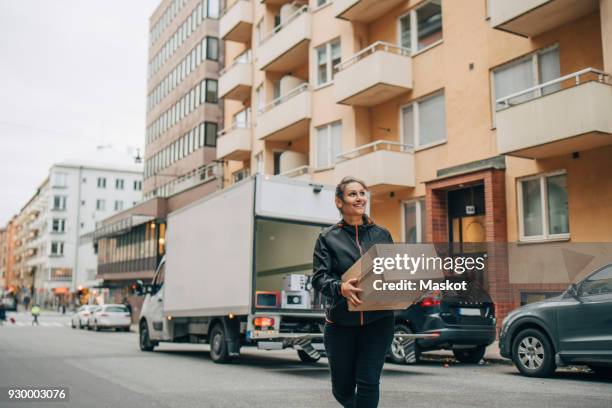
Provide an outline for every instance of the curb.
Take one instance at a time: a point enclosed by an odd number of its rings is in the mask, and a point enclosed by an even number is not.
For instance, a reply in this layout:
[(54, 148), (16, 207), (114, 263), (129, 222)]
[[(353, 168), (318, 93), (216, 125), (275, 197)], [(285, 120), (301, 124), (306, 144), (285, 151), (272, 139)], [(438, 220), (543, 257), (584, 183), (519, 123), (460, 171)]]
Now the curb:
[[(430, 357), (436, 359), (445, 359), (454, 362), (459, 363), (453, 356), (452, 352), (438, 351), (433, 351), (431, 352), (425, 352), (421, 355), (424, 357)], [(512, 361), (504, 358), (500, 356), (490, 355), (488, 357), (486, 354), (479, 364), (482, 365), (482, 361), (485, 363), (494, 364), (513, 365)]]

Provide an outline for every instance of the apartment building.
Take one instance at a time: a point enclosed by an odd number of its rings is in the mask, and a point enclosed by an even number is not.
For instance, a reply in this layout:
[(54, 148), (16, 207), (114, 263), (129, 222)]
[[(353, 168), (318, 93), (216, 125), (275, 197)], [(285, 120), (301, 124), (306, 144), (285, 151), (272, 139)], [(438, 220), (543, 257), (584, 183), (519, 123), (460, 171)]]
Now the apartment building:
[(219, 95), (224, 101), (224, 127), (217, 142), (217, 159), (224, 160), (225, 184), (231, 184), (251, 172), (306, 178), (314, 182), (332, 184), (348, 174), (361, 178), (371, 187), (371, 217), (390, 230), (396, 242), (453, 242), (461, 247), (486, 243), (492, 256), (482, 281), (495, 300), (500, 319), (513, 307), (563, 291), (573, 275), (552, 267), (521, 267), (510, 258), (507, 242), (524, 249), (583, 242), (612, 242), (612, 91), (609, 74), (612, 70), (612, 0), (565, 1), (561, 0), (510, 1), (500, 0), (316, 0), (291, 2), (280, 0), (229, 0), (219, 21), (221, 39), (225, 40), (226, 63), (219, 79)]
[(93, 233), (97, 223), (112, 214), (139, 203), (142, 197), (142, 165), (134, 163), (133, 157), (110, 148), (101, 146), (77, 159), (57, 163), (50, 168), (48, 176), (38, 187), (35, 193), (7, 227), (13, 231), (12, 263), (8, 284), (18, 289), (22, 296), (28, 295), (41, 304), (53, 305), (68, 301), (79, 287), (95, 286), (99, 283), (96, 279), (97, 259), (92, 242)]
[(7, 257), (8, 253), (7, 238), (8, 236), (6, 228), (0, 228), (0, 292), (1, 294), (6, 286), (7, 275), (6, 271), (7, 267)]
[(218, 99), (218, 73), (224, 57), (218, 34), (218, 20), (220, 12), (220, 0), (163, 0), (150, 18), (150, 34), (147, 92), (147, 104), (144, 179), (144, 198), (168, 197), (178, 193), (185, 179), (192, 179), (192, 184), (213, 179), (215, 175), (215, 157), (217, 133), (222, 123), (222, 111)]

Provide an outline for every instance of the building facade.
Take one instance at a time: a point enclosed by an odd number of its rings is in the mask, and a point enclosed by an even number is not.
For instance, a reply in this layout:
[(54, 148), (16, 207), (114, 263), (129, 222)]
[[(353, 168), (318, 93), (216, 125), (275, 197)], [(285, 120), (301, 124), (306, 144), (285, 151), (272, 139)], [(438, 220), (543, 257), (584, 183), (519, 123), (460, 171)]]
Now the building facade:
[(222, 111), (218, 99), (218, 72), (224, 56), (218, 34), (218, 21), (220, 10), (219, 0), (163, 0), (150, 18), (150, 36), (147, 93), (147, 107), (144, 178), (144, 198), (165, 197), (178, 193), (178, 185), (188, 178), (210, 178), (216, 170), (215, 158), (217, 132), (223, 122)]
[(96, 275), (97, 261), (92, 239), (96, 223), (114, 213), (134, 205), (142, 199), (142, 165), (136, 164), (131, 156), (116, 151), (109, 147), (101, 147), (77, 160), (70, 160), (52, 165), (48, 176), (13, 221), (14, 239), (12, 274), (22, 296), (29, 296), (38, 303), (49, 306), (67, 303), (79, 288), (97, 285)]
[(224, 161), (224, 184), (231, 184), (250, 172), (280, 174), (332, 185), (348, 174), (362, 179), (370, 186), (371, 217), (390, 230), (396, 242), (452, 242), (462, 247), (486, 243), (493, 257), (482, 280), (497, 305), (499, 320), (513, 307), (563, 291), (572, 277), (551, 268), (517, 267), (510, 257), (509, 243), (521, 248), (546, 248), (552, 245), (612, 241), (612, 91), (609, 74), (612, 70), (612, 0), (510, 2), (502, 0), (333, 0), (288, 1), (278, 0), (229, 0), (219, 22), (221, 39), (225, 40), (226, 63), (219, 79), (219, 96), (224, 100), (224, 127), (217, 142), (217, 158)]

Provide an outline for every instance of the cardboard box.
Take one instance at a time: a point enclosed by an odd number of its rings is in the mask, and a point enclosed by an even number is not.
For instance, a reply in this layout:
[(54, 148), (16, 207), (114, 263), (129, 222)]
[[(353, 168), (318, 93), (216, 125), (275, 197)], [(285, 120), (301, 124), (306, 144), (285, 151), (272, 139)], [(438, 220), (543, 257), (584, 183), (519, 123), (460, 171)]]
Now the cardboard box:
[[(341, 277), (344, 282), (352, 278), (359, 278), (358, 287), (364, 291), (358, 296), (363, 303), (357, 307), (348, 304), (349, 311), (399, 310), (405, 309), (419, 298), (426, 290), (419, 289), (419, 280), (430, 280), (434, 282), (443, 282), (446, 278), (444, 270), (435, 268), (424, 270), (418, 270), (412, 274), (408, 271), (394, 268), (385, 270), (382, 274), (374, 274), (374, 259), (379, 257), (388, 258), (394, 258), (398, 255), (412, 257), (439, 257), (438, 252), (433, 244), (375, 244)], [(417, 290), (375, 290), (373, 285), (376, 280), (389, 283), (415, 282)]]

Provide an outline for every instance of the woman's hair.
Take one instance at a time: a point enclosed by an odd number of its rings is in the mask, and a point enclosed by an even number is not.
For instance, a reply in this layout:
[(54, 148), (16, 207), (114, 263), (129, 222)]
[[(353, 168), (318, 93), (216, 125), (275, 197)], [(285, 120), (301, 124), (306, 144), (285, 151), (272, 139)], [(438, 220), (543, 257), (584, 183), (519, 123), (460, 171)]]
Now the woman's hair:
[(335, 192), (335, 196), (339, 199), (343, 201), (344, 193), (346, 186), (351, 183), (355, 182), (361, 184), (365, 190), (369, 190), (366, 184), (361, 180), (351, 176), (346, 176), (337, 184)]

